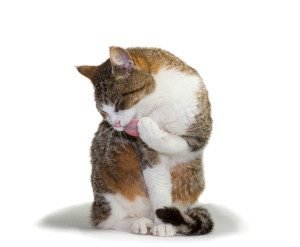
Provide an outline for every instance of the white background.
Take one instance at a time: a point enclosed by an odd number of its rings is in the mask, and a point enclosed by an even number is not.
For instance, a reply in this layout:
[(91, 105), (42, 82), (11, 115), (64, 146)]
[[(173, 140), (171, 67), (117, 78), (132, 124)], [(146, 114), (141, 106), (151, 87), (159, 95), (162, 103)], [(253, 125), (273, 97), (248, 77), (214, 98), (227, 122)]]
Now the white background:
[[(299, 159), (300, 121), (299, 113), (300, 101), (300, 37), (299, 33), (300, 11), (297, 1), (154, 1), (1, 1), (0, 6), (0, 151), (0, 196), (0, 236), (1, 246), (100, 246), (105, 242), (122, 242), (123, 246), (163, 244), (198, 246), (241, 246), (274, 245), (299, 246)], [(125, 47), (138, 46), (160, 47), (170, 51), (197, 69), (204, 79), (209, 90), (213, 113), (214, 125), (212, 137), (205, 154), (205, 165), (207, 188), (200, 200), (211, 210), (216, 221), (216, 231), (207, 236), (163, 238), (89, 229), (86, 216), (92, 196), (90, 182), (89, 145), (100, 120), (94, 104), (92, 85), (77, 72), (74, 65), (89, 64), (101, 64), (108, 56), (108, 47), (113, 45)]]

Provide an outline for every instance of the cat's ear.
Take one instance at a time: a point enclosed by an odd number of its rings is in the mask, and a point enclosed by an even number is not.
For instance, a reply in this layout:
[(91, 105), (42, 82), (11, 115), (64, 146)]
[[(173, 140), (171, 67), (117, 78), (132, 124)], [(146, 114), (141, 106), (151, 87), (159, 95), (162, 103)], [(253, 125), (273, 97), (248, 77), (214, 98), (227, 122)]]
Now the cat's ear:
[(115, 69), (116, 70), (119, 71), (120, 69), (125, 71), (128, 73), (132, 72), (132, 71), (134, 67), (134, 62), (130, 55), (125, 49), (118, 47), (110, 47), (110, 59), (113, 69), (113, 73)]
[(76, 66), (76, 67), (79, 72), (80, 73), (84, 76), (90, 79), (91, 80), (93, 79), (95, 74), (96, 74), (97, 66), (90, 66), (84, 65), (82, 66)]

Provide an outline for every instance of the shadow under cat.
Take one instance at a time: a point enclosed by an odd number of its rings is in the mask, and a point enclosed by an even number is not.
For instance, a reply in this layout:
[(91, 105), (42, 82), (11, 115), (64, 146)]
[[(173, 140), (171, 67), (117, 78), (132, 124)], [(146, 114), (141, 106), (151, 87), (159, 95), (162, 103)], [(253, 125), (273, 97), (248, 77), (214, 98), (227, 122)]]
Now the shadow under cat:
[[(107, 230), (103, 230), (97, 229), (91, 226), (89, 219), (90, 209), (91, 203), (85, 203), (83, 204), (75, 205), (58, 210), (46, 216), (39, 222), (39, 226), (49, 228), (60, 229), (79, 230), (93, 232), (103, 232), (107, 233)], [(234, 213), (228, 209), (222, 206), (213, 204), (202, 204), (202, 206), (206, 208), (210, 212), (215, 224), (214, 229), (211, 233), (207, 235), (201, 236), (202, 238), (232, 234), (239, 232), (243, 227), (243, 221)], [(111, 230), (110, 232), (115, 232), (117, 231)]]

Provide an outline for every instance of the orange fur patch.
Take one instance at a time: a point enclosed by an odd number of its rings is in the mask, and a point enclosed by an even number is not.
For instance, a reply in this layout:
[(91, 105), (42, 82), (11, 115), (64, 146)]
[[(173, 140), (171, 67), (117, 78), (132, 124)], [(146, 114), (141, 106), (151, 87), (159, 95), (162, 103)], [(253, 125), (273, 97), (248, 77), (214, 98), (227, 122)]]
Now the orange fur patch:
[(172, 184), (172, 196), (173, 202), (176, 202), (185, 205), (191, 204), (196, 202), (198, 198), (204, 189), (204, 181), (199, 181), (199, 171), (191, 164), (179, 164), (171, 170)]
[(185, 73), (194, 75), (198, 73), (192, 68), (186, 64), (181, 60), (172, 54), (164, 50), (155, 48), (128, 48), (127, 50), (134, 61), (136, 68), (143, 70), (150, 73), (155, 74), (162, 68), (172, 68)]
[(141, 55), (133, 54), (131, 56), (135, 64), (136, 68), (140, 69), (141, 70), (146, 71), (150, 73), (155, 74), (159, 71), (160, 67), (162, 67), (163, 66), (162, 61), (158, 61), (152, 60), (150, 61), (145, 57)]
[(111, 188), (114, 193), (119, 193), (129, 200), (133, 201), (138, 196), (146, 197), (146, 195), (144, 183), (140, 164), (137, 155), (135, 151), (132, 147), (128, 146), (125, 150), (120, 153), (116, 158), (117, 163), (113, 177), (110, 173), (108, 169), (103, 169), (101, 173), (102, 178), (105, 182), (109, 188)]

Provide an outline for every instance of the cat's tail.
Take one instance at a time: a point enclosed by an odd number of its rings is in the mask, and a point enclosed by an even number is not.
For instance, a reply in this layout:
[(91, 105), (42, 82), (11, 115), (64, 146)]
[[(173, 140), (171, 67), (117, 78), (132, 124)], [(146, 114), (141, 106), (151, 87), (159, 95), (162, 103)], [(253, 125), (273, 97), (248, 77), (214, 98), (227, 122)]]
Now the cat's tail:
[(207, 234), (212, 231), (214, 224), (209, 213), (206, 209), (201, 207), (197, 207), (189, 209), (185, 212), (181, 212), (180, 210), (175, 207), (165, 207), (156, 210), (157, 217), (161, 219), (164, 223), (168, 223), (174, 225), (177, 229), (177, 233), (180, 233), (184, 235), (202, 235)]

